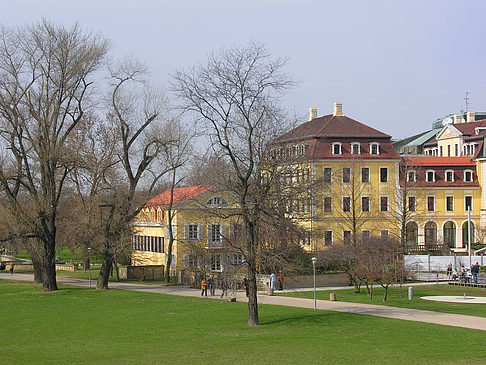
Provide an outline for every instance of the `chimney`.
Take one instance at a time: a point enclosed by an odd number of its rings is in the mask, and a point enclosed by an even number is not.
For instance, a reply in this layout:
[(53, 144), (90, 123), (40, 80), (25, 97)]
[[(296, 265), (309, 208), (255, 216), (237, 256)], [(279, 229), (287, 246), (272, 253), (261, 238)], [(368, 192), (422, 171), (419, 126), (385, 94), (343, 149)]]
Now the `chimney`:
[(310, 121), (317, 117), (317, 108), (310, 108), (309, 111), (309, 121)]
[(338, 102), (335, 102), (334, 105), (334, 109), (333, 116), (343, 116), (342, 107), (342, 103)]
[(474, 122), (475, 120), (475, 112), (467, 112), (467, 122)]
[(454, 124), (462, 123), (464, 122), (463, 119), (462, 114), (455, 114), (454, 117)]

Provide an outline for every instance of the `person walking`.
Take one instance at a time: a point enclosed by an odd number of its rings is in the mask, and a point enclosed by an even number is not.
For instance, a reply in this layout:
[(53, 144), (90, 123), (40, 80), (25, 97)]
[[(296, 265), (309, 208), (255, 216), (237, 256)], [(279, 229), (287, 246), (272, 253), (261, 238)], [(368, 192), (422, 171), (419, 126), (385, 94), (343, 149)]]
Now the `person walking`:
[(207, 296), (207, 285), (206, 278), (203, 278), (201, 282), (201, 287), (202, 293), (201, 291), (201, 296)]
[(249, 286), (248, 275), (246, 275), (243, 280), (243, 286), (245, 290), (246, 295), (248, 298), (249, 294)]
[(278, 276), (279, 288), (279, 290), (283, 290), (283, 288), (284, 276), (282, 272), (280, 272)]
[(226, 278), (223, 277), (221, 281), (221, 294), (220, 298), (226, 297), (227, 295), (227, 282)]
[(477, 284), (478, 282), (479, 267), (479, 263), (477, 261), (476, 264), (472, 266), (471, 271), (471, 272), (473, 279), (474, 284)]
[(276, 280), (276, 276), (273, 272), (270, 276), (270, 289), (274, 291), (276, 289), (275, 286)]
[(215, 281), (213, 275), (210, 275), (207, 284), (208, 284), (209, 292), (210, 290), (210, 295), (213, 296), (215, 295)]
[(13, 275), (14, 267), (15, 267), (15, 263), (12, 261), (9, 266), (9, 268), (11, 275)]
[(447, 273), (447, 277), (449, 280), (452, 274), (452, 264), (450, 261), (447, 266), (446, 273)]

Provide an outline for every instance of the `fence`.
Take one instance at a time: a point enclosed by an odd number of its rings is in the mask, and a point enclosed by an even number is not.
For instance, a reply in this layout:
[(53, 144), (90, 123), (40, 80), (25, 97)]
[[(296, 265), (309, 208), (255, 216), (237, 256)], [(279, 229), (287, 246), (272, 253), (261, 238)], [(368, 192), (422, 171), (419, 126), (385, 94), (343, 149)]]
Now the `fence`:
[[(410, 270), (417, 271), (446, 271), (447, 265), (451, 262), (453, 270), (455, 268), (459, 269), (463, 266), (469, 268), (469, 256), (442, 256), (420, 255), (404, 255), (404, 263)], [(483, 264), (483, 256), (471, 256), (471, 263), (474, 264), (477, 262), (482, 266), (484, 266)], [(486, 263), (485, 259), (484, 263)]]

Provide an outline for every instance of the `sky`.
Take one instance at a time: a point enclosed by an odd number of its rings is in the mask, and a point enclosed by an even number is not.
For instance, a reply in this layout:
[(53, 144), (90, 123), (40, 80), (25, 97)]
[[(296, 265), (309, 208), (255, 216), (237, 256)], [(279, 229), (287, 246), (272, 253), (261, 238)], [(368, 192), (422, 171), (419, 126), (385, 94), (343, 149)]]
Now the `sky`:
[(429, 130), (434, 119), (466, 109), (465, 96), (469, 91), (469, 111), (486, 111), (486, 1), (457, 0), (419, 1), (382, 1), (238, 0), (217, 1), (191, 0), (160, 1), (152, 0), (58, 0), (52, 1), (0, 0), (0, 25), (17, 26), (34, 23), (43, 17), (68, 27), (77, 21), (84, 29), (101, 32), (112, 41), (112, 53), (115, 57), (134, 56), (148, 64), (155, 82), (167, 87), (170, 74), (178, 69), (191, 67), (205, 61), (210, 53), (224, 47), (245, 45), (250, 41), (263, 42), (274, 56), (288, 58), (286, 69), (299, 84), (281, 100), (285, 108), (307, 120), (310, 107), (317, 107), (319, 116), (333, 113), (333, 102), (342, 102), (344, 114), (396, 138), (402, 138)]

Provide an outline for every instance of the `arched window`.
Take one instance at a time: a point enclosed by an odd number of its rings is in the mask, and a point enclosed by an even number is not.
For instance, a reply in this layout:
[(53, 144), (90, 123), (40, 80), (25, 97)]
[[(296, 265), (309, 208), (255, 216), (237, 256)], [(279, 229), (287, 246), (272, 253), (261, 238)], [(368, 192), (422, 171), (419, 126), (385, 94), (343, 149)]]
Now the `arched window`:
[(418, 227), (417, 223), (413, 222), (408, 222), (406, 225), (406, 242), (410, 244), (417, 244), (418, 240)]
[(425, 228), (425, 244), (428, 245), (435, 245), (437, 242), (437, 226), (435, 222), (429, 221), (431, 222), (426, 223)]
[[(461, 247), (468, 247), (469, 243), (469, 237), (468, 233), (469, 231), (468, 227), (468, 223), (467, 221), (463, 223), (462, 228), (462, 240), (463, 246)], [(471, 242), (474, 243), (475, 239), (474, 240), (475, 234), (475, 229), (474, 224), (471, 220), (471, 225), (470, 229), (471, 233), (470, 232), (471, 238)]]
[(444, 238), (444, 244), (448, 246), (449, 248), (453, 248), (456, 247), (456, 228), (454, 222), (449, 221), (444, 224), (443, 232)]

